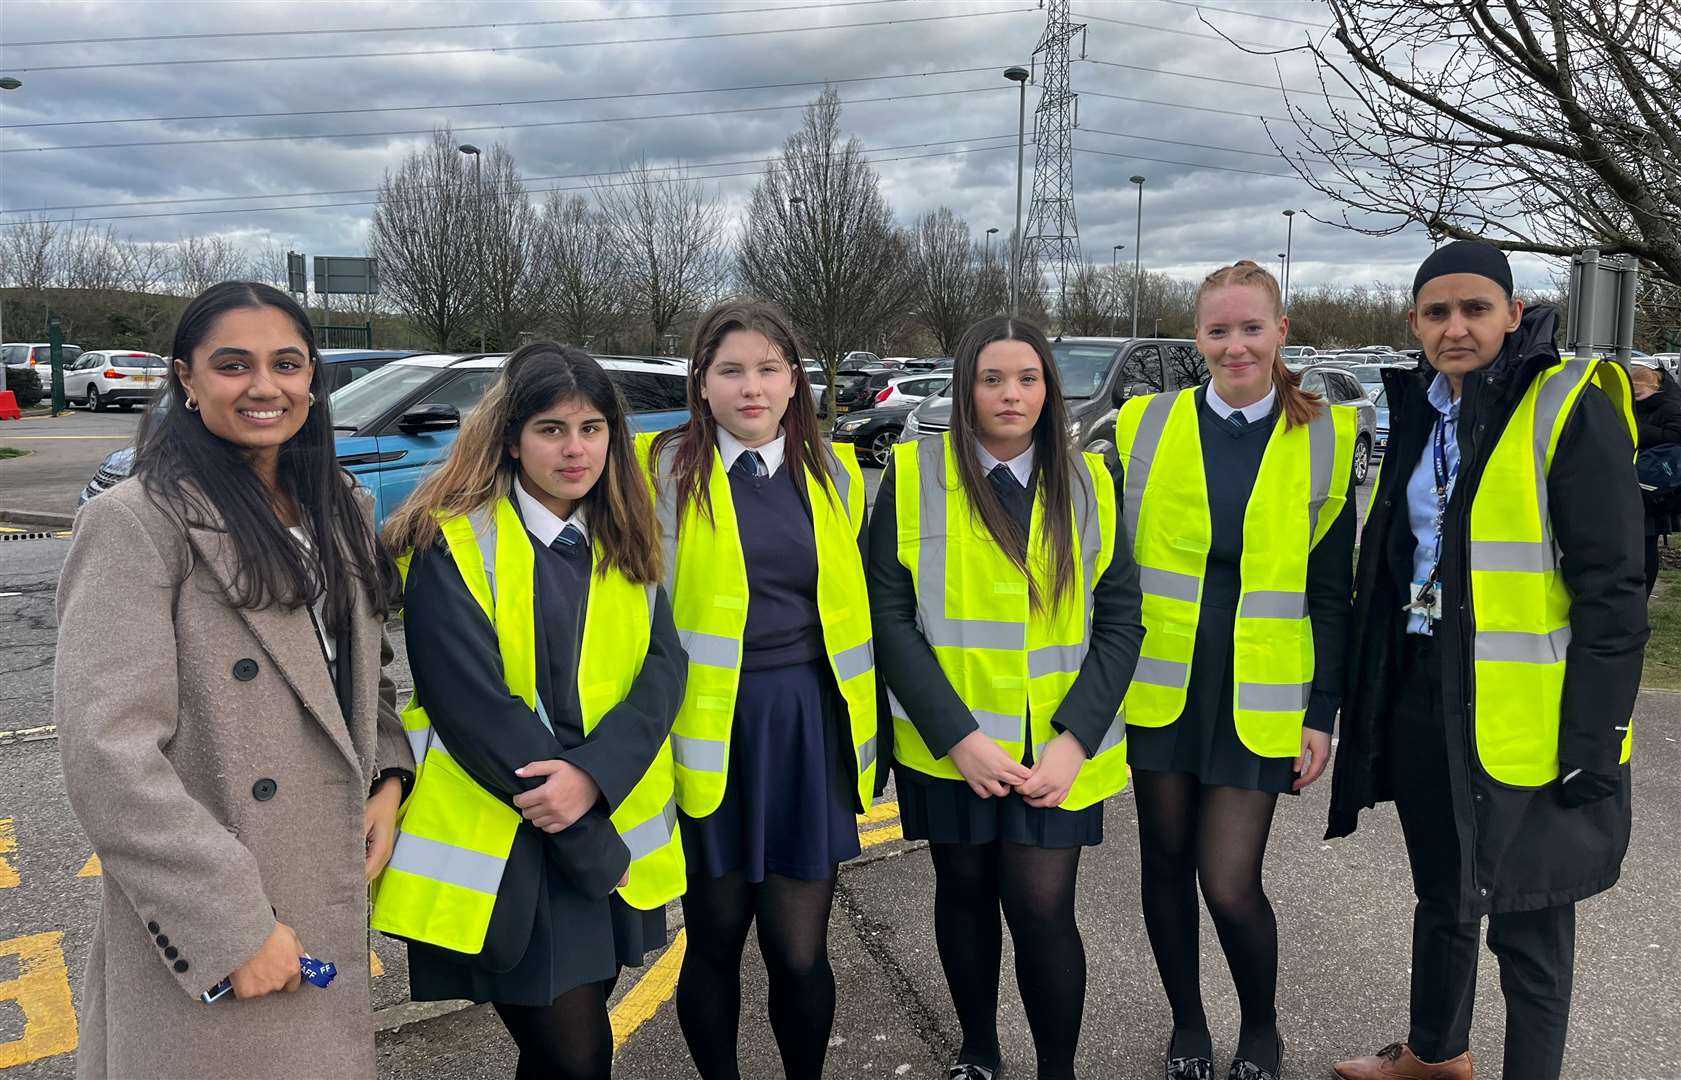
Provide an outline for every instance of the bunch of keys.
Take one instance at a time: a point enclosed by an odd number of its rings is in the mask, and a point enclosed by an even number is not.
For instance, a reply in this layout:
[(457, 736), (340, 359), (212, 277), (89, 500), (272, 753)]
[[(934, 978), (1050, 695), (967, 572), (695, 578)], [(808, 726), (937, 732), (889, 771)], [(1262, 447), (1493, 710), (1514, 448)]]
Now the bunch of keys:
[(1413, 582), (1414, 593), (1412, 601), (1402, 606), (1405, 612), (1419, 615), (1433, 622), (1442, 619), (1441, 602), (1441, 590), (1433, 574), (1430, 580), (1422, 582)]
[[(326, 988), (337, 975), (336, 964), (304, 955), (299, 958), (300, 973), (304, 981), (318, 988)], [(201, 1001), (206, 1004), (213, 1004), (230, 994), (233, 988), (231, 975), (201, 996)]]

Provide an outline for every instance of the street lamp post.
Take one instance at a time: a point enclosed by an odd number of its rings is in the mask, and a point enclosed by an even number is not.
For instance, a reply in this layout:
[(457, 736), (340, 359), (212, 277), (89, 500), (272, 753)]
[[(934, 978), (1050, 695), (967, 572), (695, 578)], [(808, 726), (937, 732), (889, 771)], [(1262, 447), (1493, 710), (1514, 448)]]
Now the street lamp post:
[(1135, 263), (1134, 294), (1132, 310), (1132, 338), (1138, 337), (1138, 316), (1140, 300), (1141, 270), (1141, 240), (1142, 192), (1146, 177), (1142, 175), (1133, 175), (1128, 179), (1138, 188), (1138, 204), (1135, 243)]
[(483, 265), (483, 205), (480, 149), (474, 145), (463, 143), (458, 148), (461, 153), (472, 157), (474, 165), (474, 188), (475, 200), (474, 227), (478, 286), (475, 290), (480, 328), (480, 352), (486, 352), (486, 339), (484, 289), (485, 269)]
[(1280, 272), (1279, 279), (1281, 283), (1284, 280), (1287, 272), (1287, 265), (1288, 253), (1281, 252), (1276, 254), (1280, 261)]
[(1289, 287), (1291, 248), (1293, 237), (1293, 218), (1297, 211), (1289, 208), (1281, 212), (1287, 219), (1287, 241), (1283, 269), (1283, 304), (1287, 313), (1289, 305)]
[(1011, 66), (1004, 71), (1004, 78), (1018, 83), (1020, 91), (1018, 121), (1018, 157), (1015, 218), (1011, 256), (1010, 311), (1011, 316), (1019, 316), (1021, 252), (1022, 244), (1021, 228), (1025, 133), (1025, 90), (1030, 74), (1027, 69), (1019, 66)]
[[(1118, 315), (1118, 288), (1116, 293), (1112, 294), (1111, 305), (1111, 317), (1110, 336), (1115, 337), (1117, 328), (1116, 323)], [(1124, 244), (1113, 245), (1112, 254), (1112, 279), (1118, 287), (1118, 255), (1125, 247)]]
[(1000, 230), (996, 227), (991, 227), (986, 230), (985, 236), (984, 259), (985, 266), (990, 269), (990, 246), (992, 236)]

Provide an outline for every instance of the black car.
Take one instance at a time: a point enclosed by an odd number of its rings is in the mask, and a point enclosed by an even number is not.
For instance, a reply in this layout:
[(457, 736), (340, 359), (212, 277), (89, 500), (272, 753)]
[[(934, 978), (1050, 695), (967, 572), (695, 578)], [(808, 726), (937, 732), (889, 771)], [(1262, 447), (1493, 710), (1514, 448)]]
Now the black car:
[(833, 442), (855, 444), (860, 464), (885, 467), (890, 458), (893, 446), (898, 440), (907, 416), (917, 403), (882, 406), (858, 410), (842, 418), (836, 423), (831, 436)]
[(871, 407), (880, 391), (886, 388), (891, 380), (903, 373), (895, 369), (880, 367), (872, 367), (861, 370), (849, 370), (837, 372), (834, 383), (834, 401), (836, 414), (843, 414)]

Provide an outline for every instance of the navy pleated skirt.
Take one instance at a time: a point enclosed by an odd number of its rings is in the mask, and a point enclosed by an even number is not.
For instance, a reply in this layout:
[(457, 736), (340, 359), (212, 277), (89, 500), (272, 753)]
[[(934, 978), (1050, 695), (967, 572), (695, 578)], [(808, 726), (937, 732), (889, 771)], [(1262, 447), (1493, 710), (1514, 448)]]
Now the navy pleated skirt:
[(1103, 802), (1080, 810), (1033, 807), (1015, 792), (1002, 797), (981, 798), (965, 781), (934, 777), (898, 764), (895, 774), (903, 834), (908, 839), (924, 839), (934, 843), (983, 845), (1001, 841), (1037, 848), (1065, 848), (1101, 845), (1103, 835)]
[(849, 726), (846, 710), (825, 658), (771, 669), (741, 671), (730, 745), (727, 786), (719, 809), (701, 820), (681, 815), (681, 827), (689, 876), (713, 879), (740, 870), (748, 882), (762, 882), (767, 874), (803, 880), (820, 880), (832, 877), (838, 864), (860, 853), (854, 802)]

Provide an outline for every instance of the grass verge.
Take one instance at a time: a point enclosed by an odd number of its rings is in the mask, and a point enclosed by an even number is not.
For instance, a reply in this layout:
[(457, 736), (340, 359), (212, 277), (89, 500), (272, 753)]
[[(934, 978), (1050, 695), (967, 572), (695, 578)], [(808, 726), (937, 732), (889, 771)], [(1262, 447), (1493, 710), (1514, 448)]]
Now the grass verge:
[(1646, 649), (1642, 683), (1643, 687), (1681, 690), (1681, 570), (1666, 569), (1661, 571), (1656, 589), (1649, 605), (1649, 620), (1651, 635)]

